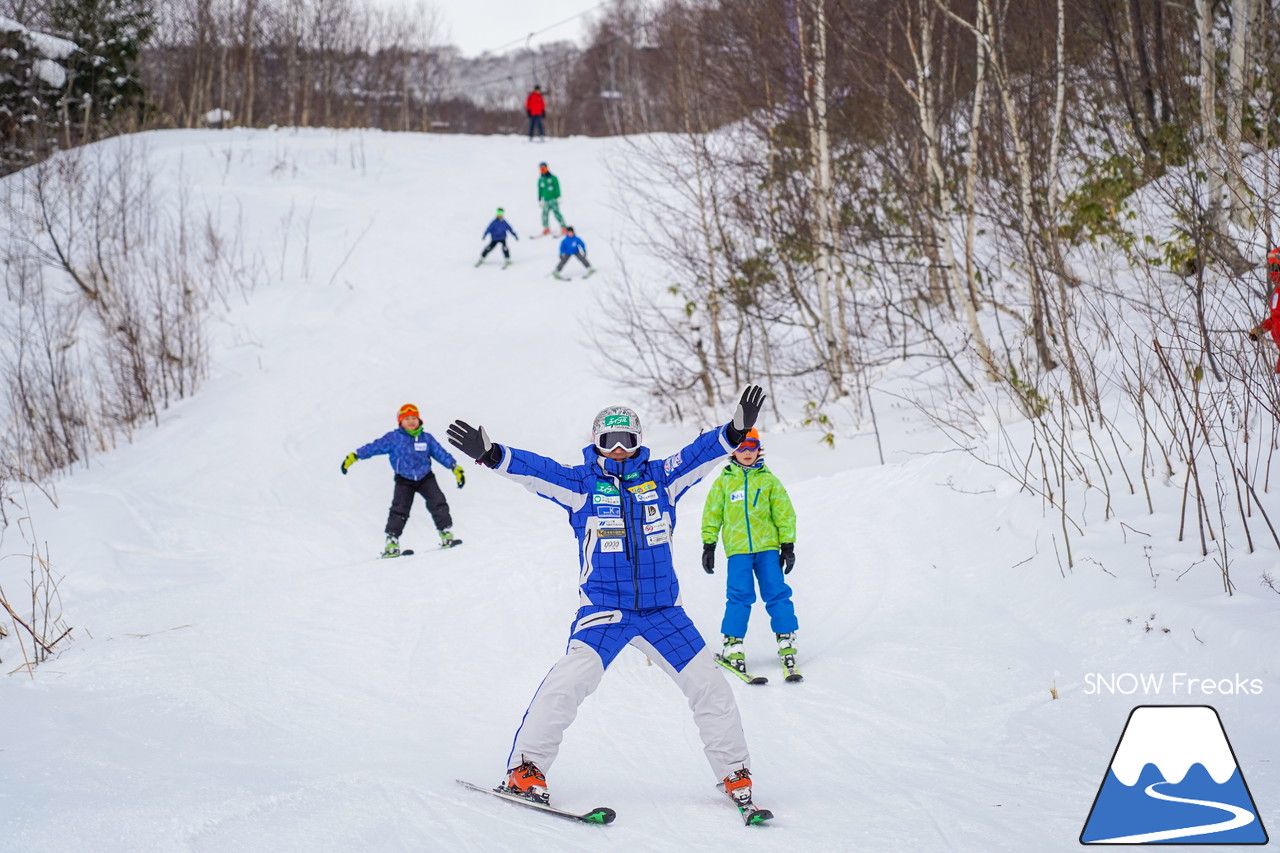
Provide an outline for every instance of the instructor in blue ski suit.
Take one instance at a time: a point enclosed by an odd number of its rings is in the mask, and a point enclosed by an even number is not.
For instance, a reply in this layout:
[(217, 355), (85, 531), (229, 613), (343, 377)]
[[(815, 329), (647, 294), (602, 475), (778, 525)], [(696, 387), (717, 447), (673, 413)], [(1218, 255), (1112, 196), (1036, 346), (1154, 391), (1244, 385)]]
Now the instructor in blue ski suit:
[(668, 674), (687, 697), (711, 768), (740, 809), (751, 808), (749, 753), (734, 695), (710, 648), (683, 609), (671, 549), (677, 500), (739, 444), (757, 417), (766, 395), (754, 384), (744, 391), (730, 423), (705, 433), (666, 459), (654, 459), (643, 443), (639, 420), (634, 411), (617, 405), (599, 412), (593, 425), (593, 445), (583, 449), (583, 464), (568, 466), (534, 453), (491, 442), (485, 430), (457, 420), (448, 427), (448, 441), (467, 455), (564, 509), (578, 542), (580, 604), (570, 628), (567, 652), (552, 668), (532, 698), (512, 745), (504, 790), (541, 802), (549, 801), (545, 775), (557, 757), (563, 735), (576, 716), (579, 704), (596, 689), (606, 669), (627, 643), (637, 647)]

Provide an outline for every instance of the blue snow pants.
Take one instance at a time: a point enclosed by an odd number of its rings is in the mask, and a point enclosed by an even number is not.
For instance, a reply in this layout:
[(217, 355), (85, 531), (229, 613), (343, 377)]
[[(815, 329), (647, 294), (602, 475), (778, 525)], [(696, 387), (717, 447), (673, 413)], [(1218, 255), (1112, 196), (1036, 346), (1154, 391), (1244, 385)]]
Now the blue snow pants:
[(763, 601), (774, 633), (789, 633), (798, 629), (798, 623), (792, 600), (792, 590), (785, 581), (777, 550), (768, 550), (755, 553), (730, 556), (727, 561), (727, 601), (721, 628), (721, 634), (741, 638), (746, 636), (751, 608), (756, 599), (756, 585), (758, 581), (760, 597)]

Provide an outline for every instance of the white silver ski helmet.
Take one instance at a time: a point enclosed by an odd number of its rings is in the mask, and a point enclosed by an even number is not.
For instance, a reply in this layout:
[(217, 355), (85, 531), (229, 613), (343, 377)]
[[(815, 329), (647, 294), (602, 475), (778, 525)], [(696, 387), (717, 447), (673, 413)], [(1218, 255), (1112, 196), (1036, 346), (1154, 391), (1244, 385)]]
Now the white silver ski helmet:
[(592, 437), (594, 445), (605, 454), (619, 445), (628, 450), (635, 450), (640, 446), (642, 439), (642, 430), (639, 417), (632, 409), (621, 405), (606, 407), (596, 415), (592, 427)]

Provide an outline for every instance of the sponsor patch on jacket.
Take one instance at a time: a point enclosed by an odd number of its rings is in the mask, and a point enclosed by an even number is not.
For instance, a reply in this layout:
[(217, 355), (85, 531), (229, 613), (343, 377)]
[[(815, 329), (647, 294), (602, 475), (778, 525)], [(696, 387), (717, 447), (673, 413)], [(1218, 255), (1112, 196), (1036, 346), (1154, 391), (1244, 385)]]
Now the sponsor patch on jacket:
[(660, 516), (661, 512), (660, 508), (656, 505), (652, 504), (648, 504), (643, 507), (644, 511), (644, 517), (645, 521), (652, 521), (656, 519)]
[(415, 441), (413, 447), (414, 451), (428, 451), (428, 444), (423, 441)]
[(601, 494), (605, 494), (614, 495), (619, 494), (617, 487), (616, 487), (610, 483), (597, 481), (596, 486), (596, 491)]
[(659, 492), (656, 490), (639, 493), (635, 496), (638, 501), (646, 502), (658, 500)]
[(638, 479), (640, 476), (640, 472), (631, 472), (624, 475), (623, 479), (627, 481)]
[(619, 538), (599, 539), (599, 550), (603, 553), (619, 553), (623, 551), (623, 539)]
[(649, 546), (655, 546), (669, 542), (669, 533), (665, 532), (655, 533), (646, 537), (646, 541)]
[(608, 529), (602, 529), (597, 531), (597, 535), (599, 539), (612, 538), (620, 538), (625, 537), (625, 529), (618, 529), (610, 528)]
[(617, 495), (605, 495), (597, 494), (592, 496), (593, 504), (600, 505), (620, 505), (620, 497)]
[(656, 484), (654, 481), (650, 480), (644, 483), (628, 487), (627, 488), (628, 491), (637, 496), (645, 492), (656, 490)]
[(745, 498), (745, 489), (740, 489), (729, 494), (729, 502), (742, 502)]
[(653, 523), (648, 523), (643, 526), (643, 532), (646, 534), (651, 534), (668, 531), (668, 526), (665, 520), (660, 520)]
[(596, 509), (596, 516), (603, 518), (616, 518), (620, 516), (621, 512), (620, 507), (616, 506), (598, 506)]
[(619, 518), (615, 518), (611, 519), (607, 518), (598, 519), (597, 526), (598, 529), (619, 529), (624, 528), (624, 522)]
[(665, 473), (670, 474), (673, 469), (679, 467), (682, 461), (681, 454), (682, 453), (678, 452), (676, 454), (664, 460), (663, 466)]

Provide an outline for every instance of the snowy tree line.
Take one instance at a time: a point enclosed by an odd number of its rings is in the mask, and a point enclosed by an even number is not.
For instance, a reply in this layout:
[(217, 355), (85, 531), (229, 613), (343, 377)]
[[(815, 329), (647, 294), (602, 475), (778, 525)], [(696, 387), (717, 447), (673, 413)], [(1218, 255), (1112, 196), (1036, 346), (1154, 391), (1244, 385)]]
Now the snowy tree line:
[[(423, 1), (414, 6), (390, 6), (370, 0), (45, 0), (0, 0), (0, 31), (6, 46), (0, 53), (0, 113), (9, 125), (3, 138), (4, 172), (38, 160), (49, 152), (113, 134), (153, 128), (223, 126), (367, 127), (408, 131), (486, 133), (518, 131), (524, 123), (523, 101), (536, 81), (554, 97), (548, 128), (554, 135), (582, 131), (562, 97), (582, 49), (565, 42), (468, 59), (443, 41), (440, 9)], [(54, 42), (64, 47), (56, 56), (41, 48)], [(32, 72), (51, 64), (58, 69), (54, 75)]]
[[(806, 399), (805, 422), (825, 426), (830, 440), (876, 424), (876, 405), (918, 405), (969, 452), (1002, 435), (1000, 456), (983, 460), (1006, 471), (1062, 518), (1055, 544), (1066, 568), (1074, 563), (1071, 546), (1099, 492), (1107, 519), (1120, 495), (1149, 496), (1152, 480), (1182, 488), (1186, 499), (1177, 536), (1196, 539), (1232, 589), (1229, 553), (1232, 546), (1280, 548), (1280, 537), (1262, 504), (1280, 435), (1274, 347), (1253, 345), (1244, 334), (1266, 311), (1265, 253), (1279, 238), (1276, 149), (1280, 42), (1277, 0), (1175, 3), (1158, 0), (874, 0), (669, 3), (644, 28), (672, 56), (621, 100), (620, 126), (639, 127), (662, 107), (681, 116), (676, 135), (637, 139), (636, 152), (661, 179), (633, 183), (637, 225), (669, 263), (671, 299), (660, 305), (631, 290), (622, 319), (601, 338), (629, 337), (636, 347), (614, 362), (619, 378), (642, 382), (677, 416), (728, 398), (748, 378), (769, 383), (775, 399)], [(904, 362), (923, 377), (915, 388), (900, 379)], [(1026, 421), (1031, 437), (1014, 440), (1008, 425)]]

